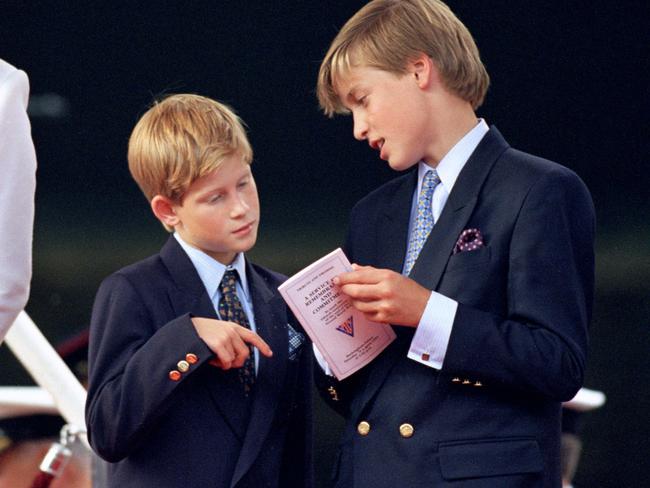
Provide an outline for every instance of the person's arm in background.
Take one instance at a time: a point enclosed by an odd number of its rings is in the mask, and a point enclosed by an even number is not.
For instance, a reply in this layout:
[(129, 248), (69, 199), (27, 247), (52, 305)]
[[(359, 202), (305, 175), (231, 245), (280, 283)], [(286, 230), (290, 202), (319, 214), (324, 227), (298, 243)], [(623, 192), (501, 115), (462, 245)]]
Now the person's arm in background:
[(36, 160), (34, 147), (31, 137), (31, 127), (26, 111), (29, 92), (29, 82), (26, 74), (0, 59), (0, 227), (2, 234), (0, 241), (0, 342), (4, 339), (5, 334), (27, 302), (29, 294), (32, 260), (32, 235), (33, 231)]

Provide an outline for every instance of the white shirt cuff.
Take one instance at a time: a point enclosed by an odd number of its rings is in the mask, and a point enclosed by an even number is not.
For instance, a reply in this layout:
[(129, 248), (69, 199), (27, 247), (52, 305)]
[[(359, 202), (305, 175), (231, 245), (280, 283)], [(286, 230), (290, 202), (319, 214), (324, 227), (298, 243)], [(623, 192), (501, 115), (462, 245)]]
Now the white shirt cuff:
[(318, 349), (315, 344), (312, 343), (315, 358), (321, 368), (324, 372), (326, 374), (330, 376), (334, 376), (331, 371), (328, 364), (322, 354)]
[(413, 338), (408, 354), (409, 358), (432, 368), (441, 369), (444, 361), (455, 316), (459, 303), (434, 291), (431, 295)]

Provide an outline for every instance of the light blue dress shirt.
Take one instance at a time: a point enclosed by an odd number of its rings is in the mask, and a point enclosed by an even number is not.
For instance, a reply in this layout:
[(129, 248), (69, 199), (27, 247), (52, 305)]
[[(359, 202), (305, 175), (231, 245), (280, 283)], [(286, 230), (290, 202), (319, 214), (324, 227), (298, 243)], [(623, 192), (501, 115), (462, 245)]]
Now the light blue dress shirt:
[[(243, 253), (238, 253), (232, 263), (227, 266), (219, 262), (202, 251), (188, 244), (182, 239), (178, 233), (174, 233), (174, 236), (190, 259), (204, 285), (218, 316), (219, 302), (221, 295), (219, 291), (219, 285), (227, 268), (236, 270), (239, 276), (236, 287), (238, 297), (247, 316), (251, 330), (256, 333), (255, 320), (253, 306), (246, 274), (245, 257)], [(255, 370), (258, 371), (259, 357), (259, 352), (256, 347), (253, 347), (255, 366)]]

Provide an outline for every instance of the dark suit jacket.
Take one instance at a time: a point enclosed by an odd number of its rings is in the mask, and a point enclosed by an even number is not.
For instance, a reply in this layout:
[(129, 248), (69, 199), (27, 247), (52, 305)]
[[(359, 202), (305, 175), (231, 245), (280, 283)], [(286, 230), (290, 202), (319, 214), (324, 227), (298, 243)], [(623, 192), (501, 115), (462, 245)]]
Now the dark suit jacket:
[[(245, 402), (235, 370), (225, 372), (206, 363), (214, 356), (195, 331), (189, 316), (217, 318), (214, 307), (191, 261), (174, 238), (170, 237), (160, 253), (121, 270), (106, 279), (98, 291), (92, 315), (89, 357), (90, 378), (86, 412), (89, 441), (99, 455), (108, 461), (109, 487), (274, 487), (279, 488), (312, 486), (311, 457), (311, 355), (302, 347), (297, 359), (288, 359), (287, 310), (277, 290), (283, 276), (247, 262), (247, 273), (258, 333), (270, 346), (274, 353), (272, 358), (260, 357), (258, 374), (251, 404)], [(176, 382), (169, 377), (170, 371), (183, 369), (176, 364), (192, 353), (199, 359)]]
[[(443, 366), (440, 372), (406, 358), (415, 329), (395, 327), (399, 338), (366, 368), (339, 384), (319, 372), (317, 379), (326, 399), (348, 418), (334, 474), (340, 488), (425, 487), (559, 487), (560, 402), (571, 398), (582, 385), (594, 282), (594, 209), (589, 193), (579, 178), (565, 167), (512, 149), (495, 128), (491, 128), (461, 171), (440, 218), (433, 229), (410, 275), (415, 281), (459, 302)], [(409, 215), (418, 172), (412, 172), (389, 182), (360, 201), (353, 210), (346, 251), (352, 262), (401, 271), (406, 250)], [(451, 254), (462, 230), (476, 227), (483, 235), (485, 246), (480, 250)], [(414, 427), (413, 437), (401, 437), (400, 426), (407, 423)], [(364, 436), (356, 432), (359, 421), (368, 421), (371, 430)]]

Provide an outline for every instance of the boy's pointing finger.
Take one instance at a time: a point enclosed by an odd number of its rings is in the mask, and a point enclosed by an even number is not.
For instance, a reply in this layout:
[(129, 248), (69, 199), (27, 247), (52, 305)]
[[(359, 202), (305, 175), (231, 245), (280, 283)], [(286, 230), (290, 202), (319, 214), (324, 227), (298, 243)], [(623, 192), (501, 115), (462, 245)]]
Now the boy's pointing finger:
[(239, 331), (241, 337), (245, 342), (250, 344), (258, 349), (264, 356), (268, 357), (272, 357), (273, 353), (271, 349), (267, 343), (257, 334), (249, 329), (241, 327)]

